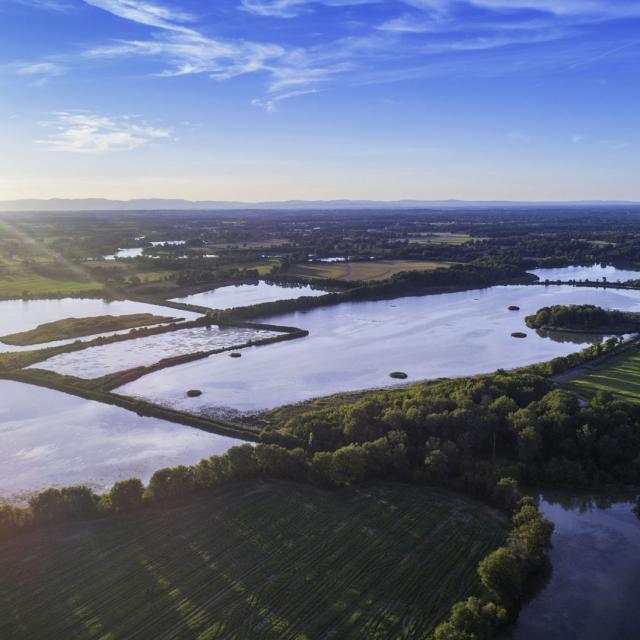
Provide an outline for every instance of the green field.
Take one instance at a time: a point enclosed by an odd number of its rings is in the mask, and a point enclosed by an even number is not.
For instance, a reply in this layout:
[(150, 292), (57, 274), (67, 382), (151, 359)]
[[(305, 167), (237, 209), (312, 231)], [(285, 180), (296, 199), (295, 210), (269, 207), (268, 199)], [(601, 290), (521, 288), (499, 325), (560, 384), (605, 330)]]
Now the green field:
[(607, 391), (620, 396), (627, 400), (640, 403), (640, 351), (634, 349), (610, 358), (600, 366), (590, 371), (586, 370), (579, 375), (563, 382), (566, 387), (585, 397), (589, 398), (599, 391)]
[(58, 294), (77, 294), (89, 291), (95, 291), (103, 288), (103, 284), (95, 280), (77, 281), (44, 277), (36, 274), (30, 274), (23, 276), (19, 275), (0, 277), (0, 299), (5, 298), (10, 298), (21, 297), (25, 291), (31, 296), (35, 296), (55, 293)]
[(409, 271), (424, 271), (450, 267), (452, 263), (414, 260), (378, 260), (374, 261), (323, 263), (310, 263), (294, 265), (287, 272), (291, 275), (313, 278), (323, 278), (350, 281), (365, 281), (384, 280), (398, 273)]
[(425, 233), (414, 235), (409, 238), (409, 243), (416, 243), (425, 244), (429, 243), (436, 244), (440, 244), (461, 245), (473, 240), (486, 240), (486, 238), (479, 237), (475, 237), (462, 233), (440, 232), (436, 232), (432, 233)]
[(384, 484), (332, 491), (281, 481), (247, 481), (218, 489), (177, 506), (144, 510), (139, 513), (96, 521), (54, 526), (4, 543), (0, 549), (0, 636), (3, 640), (160, 638), (223, 639), (424, 638), (447, 613), (454, 602), (479, 589), (476, 562), (504, 541), (506, 521), (483, 505), (444, 491), (409, 485)]

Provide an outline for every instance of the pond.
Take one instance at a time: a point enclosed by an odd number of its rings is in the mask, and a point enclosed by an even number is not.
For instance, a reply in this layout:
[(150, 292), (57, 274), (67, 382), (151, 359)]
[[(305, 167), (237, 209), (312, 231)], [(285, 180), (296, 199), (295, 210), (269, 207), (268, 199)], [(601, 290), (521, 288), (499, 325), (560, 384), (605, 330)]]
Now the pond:
[(549, 268), (537, 269), (529, 271), (543, 281), (547, 279), (551, 281), (556, 281), (560, 280), (566, 282), (571, 280), (580, 281), (588, 280), (592, 281), (602, 281), (606, 278), (606, 282), (622, 282), (633, 279), (640, 279), (640, 271), (626, 270), (610, 266), (593, 265), (591, 266), (572, 266), (561, 268)]
[(634, 502), (627, 500), (593, 499), (579, 496), (545, 495), (540, 504), (542, 512), (556, 524), (550, 556), (552, 571), (548, 585), (522, 610), (512, 639), (517, 640), (635, 640), (639, 637), (640, 617), (640, 521), (633, 511)]
[(222, 453), (240, 441), (153, 418), (141, 417), (124, 409), (83, 399), (51, 390), (11, 381), (0, 381), (0, 500), (22, 503), (33, 493), (51, 486), (65, 486), (82, 483), (102, 492), (118, 480), (137, 476), (146, 483), (156, 469), (177, 464), (192, 464), (207, 456)]
[[(122, 387), (119, 392), (186, 409), (183, 390), (193, 386), (203, 390), (203, 395), (188, 406), (206, 413), (253, 412), (328, 394), (391, 385), (394, 381), (388, 377), (393, 370), (408, 373), (408, 382), (429, 378), (462, 376), (531, 364), (567, 354), (581, 348), (573, 341), (562, 342), (539, 336), (524, 325), (524, 317), (544, 306), (560, 303), (593, 303), (608, 307), (640, 311), (640, 291), (580, 288), (564, 285), (550, 287), (528, 286), (502, 286), (479, 290), (380, 301), (347, 303), (263, 319), (269, 322), (308, 329), (311, 334), (306, 338), (243, 350), (243, 357), (235, 361), (222, 355), (157, 372)], [(525, 331), (526, 339), (511, 338), (511, 332)], [(576, 336), (575, 341), (588, 342), (588, 336)], [(508, 305), (520, 306), (520, 311), (508, 311)]]
[(313, 288), (309, 285), (288, 285), (276, 284), (260, 281), (254, 284), (247, 284), (226, 286), (176, 299), (172, 301), (219, 309), (226, 309), (282, 300), (298, 298), (304, 296), (316, 297), (326, 294), (326, 290)]
[(138, 248), (120, 249), (114, 254), (104, 256), (104, 260), (108, 260), (122, 259), (133, 258), (138, 257), (143, 255), (143, 248)]
[(244, 328), (211, 326), (187, 329), (139, 338), (111, 344), (94, 347), (85, 350), (61, 354), (43, 362), (38, 363), (33, 367), (54, 371), (61, 374), (87, 378), (94, 378), (135, 367), (151, 365), (163, 359), (180, 355), (244, 344), (252, 340), (258, 340), (279, 334), (273, 332)]
[[(125, 300), (109, 301), (97, 298), (65, 298), (59, 299), (16, 300), (0, 301), (0, 336), (33, 329), (38, 325), (72, 317), (79, 318), (106, 315), (123, 315), (137, 313), (150, 313), (163, 316), (184, 318), (190, 320), (201, 316), (197, 313), (169, 308), (151, 304)], [(40, 345), (20, 348), (0, 343), (0, 351), (9, 351), (39, 348)], [(46, 347), (71, 342), (74, 340), (65, 340), (57, 342), (47, 343)], [(110, 335), (129, 332), (125, 330), (108, 332), (95, 335)], [(84, 336), (83, 341), (91, 338)]]
[(154, 241), (150, 242), (151, 246), (154, 247), (160, 247), (164, 245), (175, 246), (183, 245), (186, 244), (186, 240), (167, 240), (165, 241)]

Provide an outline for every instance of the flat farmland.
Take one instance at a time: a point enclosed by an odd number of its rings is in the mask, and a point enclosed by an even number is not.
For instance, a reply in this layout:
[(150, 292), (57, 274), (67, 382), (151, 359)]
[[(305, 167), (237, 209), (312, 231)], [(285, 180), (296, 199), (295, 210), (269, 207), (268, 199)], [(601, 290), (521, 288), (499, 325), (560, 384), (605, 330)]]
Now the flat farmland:
[(440, 232), (435, 232), (433, 233), (425, 233), (411, 236), (408, 240), (411, 243), (428, 244), (426, 243), (438, 244), (461, 245), (471, 241), (477, 240), (478, 241), (485, 240), (488, 238), (472, 236), (462, 233)]
[(589, 399), (599, 391), (606, 391), (619, 396), (623, 399), (636, 403), (640, 403), (640, 351), (635, 349), (608, 359), (604, 364), (591, 370), (585, 368), (579, 370), (578, 375), (565, 378), (564, 386)]
[(288, 273), (292, 275), (313, 278), (324, 278), (348, 281), (365, 281), (384, 280), (398, 273), (409, 271), (424, 271), (450, 267), (453, 263), (412, 260), (379, 260), (377, 261), (369, 261), (322, 263), (317, 262), (295, 265), (289, 269)]
[(485, 506), (445, 491), (400, 484), (378, 484), (333, 491), (279, 481), (244, 481), (196, 497), (183, 504), (90, 522), (65, 524), (30, 533), (2, 544), (0, 553), (0, 636), (3, 640), (159, 638), (228, 639), (423, 638), (442, 620), (454, 602), (479, 591), (476, 563), (505, 539), (505, 520)]

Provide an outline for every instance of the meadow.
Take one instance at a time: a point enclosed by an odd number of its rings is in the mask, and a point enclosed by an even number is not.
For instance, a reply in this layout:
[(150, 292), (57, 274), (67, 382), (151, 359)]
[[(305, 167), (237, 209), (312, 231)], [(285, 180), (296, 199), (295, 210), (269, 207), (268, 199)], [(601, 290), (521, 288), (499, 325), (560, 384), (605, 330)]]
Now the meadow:
[(417, 243), (421, 244), (428, 243), (442, 244), (457, 245), (461, 245), (474, 240), (480, 241), (488, 238), (476, 237), (463, 233), (437, 232), (428, 232), (412, 236), (407, 240), (411, 243)]
[(385, 280), (399, 273), (409, 271), (426, 271), (450, 267), (451, 263), (415, 260), (380, 260), (376, 261), (319, 263), (298, 264), (290, 268), (288, 274), (308, 278), (323, 278), (348, 281), (366, 281)]
[(601, 365), (589, 370), (585, 369), (581, 370), (579, 376), (566, 381), (564, 386), (589, 399), (599, 391), (604, 391), (612, 393), (624, 399), (634, 403), (640, 403), (640, 351), (634, 349), (609, 358)]
[(366, 484), (357, 488), (329, 491), (302, 484), (254, 480), (232, 484), (172, 506), (157, 507), (138, 513), (46, 528), (6, 542), (0, 550), (0, 635), (3, 639), (86, 638), (228, 638), (370, 638), (425, 637), (447, 614), (452, 603), (481, 589), (475, 569), (479, 560), (504, 541), (507, 521), (485, 506), (442, 490), (399, 484)]

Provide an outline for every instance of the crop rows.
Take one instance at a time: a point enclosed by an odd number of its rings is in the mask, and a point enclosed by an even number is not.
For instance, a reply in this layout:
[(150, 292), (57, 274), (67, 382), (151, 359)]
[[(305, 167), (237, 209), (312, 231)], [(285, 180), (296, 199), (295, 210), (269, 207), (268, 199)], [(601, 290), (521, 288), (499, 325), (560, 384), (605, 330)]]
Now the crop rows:
[(378, 485), (331, 492), (283, 482), (253, 482), (233, 485), (180, 506), (149, 510), (125, 517), (54, 527), (6, 543), (0, 551), (0, 636), (4, 638), (47, 638), (119, 640), (123, 638), (198, 638), (274, 638), (282, 639), (423, 637), (445, 616), (453, 602), (477, 590), (476, 563), (504, 539), (504, 521), (482, 506), (442, 491), (403, 485)]

